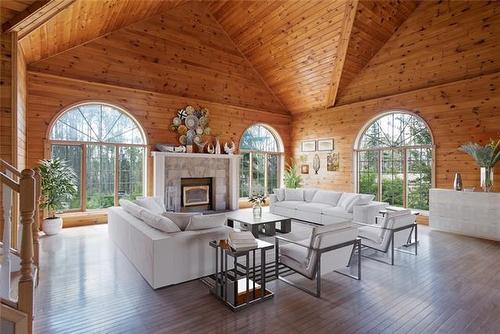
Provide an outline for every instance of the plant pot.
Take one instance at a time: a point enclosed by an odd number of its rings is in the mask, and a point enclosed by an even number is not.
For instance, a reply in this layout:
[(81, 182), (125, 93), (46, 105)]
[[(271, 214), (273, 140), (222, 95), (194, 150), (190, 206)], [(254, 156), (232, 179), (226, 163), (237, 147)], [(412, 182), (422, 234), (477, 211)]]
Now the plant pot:
[(484, 192), (490, 192), (493, 187), (493, 178), (494, 174), (493, 171), (493, 167), (481, 167), (480, 170), (480, 176), (481, 186)]
[(62, 218), (58, 217), (54, 217), (56, 218), (47, 218), (43, 220), (42, 228), (43, 232), (47, 235), (55, 235), (59, 233), (62, 230), (63, 222)]

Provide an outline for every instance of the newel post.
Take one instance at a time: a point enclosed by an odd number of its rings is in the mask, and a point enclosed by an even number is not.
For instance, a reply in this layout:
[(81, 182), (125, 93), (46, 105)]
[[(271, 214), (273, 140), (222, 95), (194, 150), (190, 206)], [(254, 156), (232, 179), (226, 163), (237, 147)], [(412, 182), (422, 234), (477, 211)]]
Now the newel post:
[(20, 251), (21, 259), (21, 277), (19, 282), (18, 299), (18, 309), (27, 314), (28, 319), (28, 332), (32, 333), (32, 324), (34, 304), (34, 292), (33, 269), (33, 232), (32, 225), (34, 221), (34, 216), (36, 203), (35, 196), (35, 185), (36, 183), (33, 170), (29, 169), (25, 169), (21, 173), (19, 184), (20, 188), (19, 195), (20, 193), (20, 221), (23, 226)]

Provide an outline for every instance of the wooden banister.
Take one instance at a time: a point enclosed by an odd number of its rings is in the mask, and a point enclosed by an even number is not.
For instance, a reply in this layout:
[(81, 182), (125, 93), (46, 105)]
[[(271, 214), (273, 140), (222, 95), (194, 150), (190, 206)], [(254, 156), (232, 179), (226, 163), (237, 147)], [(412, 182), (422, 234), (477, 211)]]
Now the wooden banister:
[(13, 190), (18, 193), (20, 192), (20, 184), (15, 181), (11, 178), (2, 172), (0, 172), (0, 179), (1, 183), (3, 183)]
[(32, 333), (32, 324), (34, 305), (34, 289), (33, 266), (33, 232), (32, 225), (34, 221), (34, 216), (36, 207), (35, 192), (35, 172), (30, 169), (26, 169), (21, 172), (19, 184), (20, 202), (20, 221), (22, 225), (21, 254), (21, 277), (19, 282), (18, 299), (18, 309), (26, 314), (28, 318), (28, 333)]
[(0, 167), (2, 167), (11, 172), (18, 177), (22, 176), (21, 175), (21, 172), (13, 166), (4, 160), (2, 159), (0, 159)]

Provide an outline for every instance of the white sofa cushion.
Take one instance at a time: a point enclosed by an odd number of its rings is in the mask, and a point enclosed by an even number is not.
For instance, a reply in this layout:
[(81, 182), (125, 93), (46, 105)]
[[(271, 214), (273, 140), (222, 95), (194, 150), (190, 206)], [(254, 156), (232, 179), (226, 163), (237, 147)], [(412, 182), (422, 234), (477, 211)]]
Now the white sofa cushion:
[(342, 193), (333, 191), (318, 190), (315, 194), (313, 200), (312, 198), (312, 202), (328, 204), (332, 206), (336, 206), (338, 202), (342, 195)]
[(332, 206), (328, 204), (320, 203), (314, 203), (310, 202), (312, 203), (306, 203), (300, 204), (297, 206), (297, 210), (303, 211), (306, 212), (321, 213), (323, 209), (332, 208)]
[(304, 193), (303, 189), (294, 189), (286, 188), (285, 191), (285, 200), (288, 201), (304, 201)]
[(341, 195), (339, 202), (338, 201), (337, 206), (341, 207), (348, 212), (352, 212), (354, 204), (355, 201), (361, 196), (360, 194), (352, 193), (342, 193), (342, 197)]
[(192, 217), (197, 215), (201, 215), (201, 213), (199, 212), (188, 212), (184, 213), (178, 212), (166, 212), (162, 215), (170, 219), (183, 231), (185, 231), (187, 226), (190, 222)]
[(304, 189), (304, 200), (307, 202), (311, 202), (313, 199), (318, 190), (316, 189)]
[(285, 199), (285, 189), (283, 188), (275, 188), (277, 189), (273, 189), (273, 193), (277, 196), (278, 201), (284, 201)]
[(351, 220), (352, 218), (352, 214), (348, 212), (344, 209), (341, 207), (337, 206), (337, 207), (324, 208), (322, 211), (322, 214), (329, 216), (333, 216), (337, 217), (344, 218), (347, 220)]
[(304, 204), (304, 201), (282, 201), (284, 202), (279, 202), (275, 203), (275, 206), (279, 208), (295, 209), (300, 205)]
[(122, 208), (127, 212), (133, 216), (139, 219), (148, 225), (156, 229), (167, 233), (171, 233), (180, 232), (180, 228), (171, 220), (159, 214), (156, 214), (130, 201), (123, 199), (122, 198), (119, 202)]
[(161, 198), (157, 197), (140, 197), (134, 201), (134, 203), (156, 214), (161, 214), (165, 212), (166, 211), (162, 201)]
[(199, 215), (192, 216), (190, 221), (185, 230), (187, 231), (200, 230), (220, 227), (225, 225), (227, 219), (226, 214), (222, 213), (222, 214)]

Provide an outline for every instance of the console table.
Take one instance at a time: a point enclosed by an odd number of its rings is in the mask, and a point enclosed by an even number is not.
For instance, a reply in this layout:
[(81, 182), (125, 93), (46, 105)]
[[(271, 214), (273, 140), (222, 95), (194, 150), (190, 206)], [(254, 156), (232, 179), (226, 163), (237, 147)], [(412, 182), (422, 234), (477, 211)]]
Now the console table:
[(500, 241), (500, 193), (472, 192), (468, 192), (445, 189), (430, 189), (430, 197), (429, 224), (432, 229), (448, 232)]

